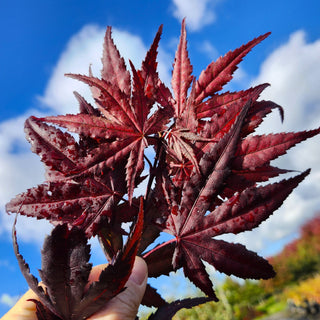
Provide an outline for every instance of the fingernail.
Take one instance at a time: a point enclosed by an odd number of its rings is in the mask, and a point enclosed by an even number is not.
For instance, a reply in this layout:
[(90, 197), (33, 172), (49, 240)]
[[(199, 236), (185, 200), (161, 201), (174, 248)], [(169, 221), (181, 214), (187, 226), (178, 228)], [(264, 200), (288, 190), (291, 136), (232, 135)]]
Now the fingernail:
[(134, 264), (130, 278), (131, 281), (140, 286), (144, 281), (147, 276), (147, 266), (145, 262), (142, 258), (137, 257)]

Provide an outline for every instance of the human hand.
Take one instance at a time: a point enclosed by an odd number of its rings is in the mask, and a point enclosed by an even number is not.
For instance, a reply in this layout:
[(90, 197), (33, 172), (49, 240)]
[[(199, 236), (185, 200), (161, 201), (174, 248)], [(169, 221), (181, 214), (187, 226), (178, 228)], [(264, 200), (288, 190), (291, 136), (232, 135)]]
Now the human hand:
[[(136, 258), (131, 275), (126, 284), (126, 289), (107, 303), (104, 309), (91, 316), (88, 320), (131, 320), (135, 319), (138, 309), (144, 294), (148, 278), (147, 271), (147, 266), (144, 260), (137, 256)], [(38, 300), (36, 295), (32, 290), (28, 290), (8, 313), (3, 316), (1, 320), (12, 320), (16, 319), (23, 320), (37, 320), (36, 311), (36, 306), (34, 302), (27, 300), (32, 299)], [(100, 273), (107, 266), (105, 265), (94, 266), (89, 277), (89, 283), (98, 280)]]

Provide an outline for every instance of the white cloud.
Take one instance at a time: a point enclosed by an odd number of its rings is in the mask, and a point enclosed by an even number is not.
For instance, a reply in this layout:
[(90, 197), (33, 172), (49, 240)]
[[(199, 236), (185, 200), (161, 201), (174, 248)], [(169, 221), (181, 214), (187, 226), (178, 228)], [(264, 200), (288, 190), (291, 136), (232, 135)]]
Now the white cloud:
[[(320, 93), (319, 89), (320, 77), (320, 66), (319, 62), (320, 52), (320, 39), (311, 43), (306, 42), (306, 34), (302, 31), (297, 31), (291, 35), (288, 41), (269, 55), (262, 65), (260, 72), (253, 84), (268, 82), (272, 85), (262, 94), (262, 99), (271, 100), (283, 106), (285, 110), (285, 120), (283, 124), (280, 123), (279, 116), (276, 110), (261, 126), (258, 133), (290, 131), (297, 131), (316, 128), (320, 126)], [(267, 247), (284, 238), (298, 231), (300, 226), (320, 210), (320, 147), (320, 137), (315, 137), (300, 144), (288, 151), (288, 153), (273, 163), (282, 168), (293, 169), (302, 171), (308, 168), (312, 168), (311, 173), (293, 192), (278, 211), (258, 228), (250, 232), (235, 236), (228, 235), (228, 240), (240, 241), (253, 250), (269, 251)]]
[[(89, 66), (91, 65), (95, 76), (100, 76), (103, 39), (105, 33), (105, 29), (94, 25), (87, 25), (71, 38), (54, 69), (44, 94), (40, 99), (44, 104), (50, 107), (56, 112), (61, 114), (70, 113), (76, 113), (78, 110), (78, 105), (72, 91), (77, 91), (90, 101), (90, 91), (88, 86), (76, 80), (65, 77), (64, 73), (88, 74)], [(146, 49), (141, 39), (124, 31), (113, 29), (113, 37), (121, 53), (126, 59), (130, 58), (134, 64), (139, 66), (140, 62), (144, 56)]]
[(0, 297), (0, 303), (5, 305), (9, 307), (13, 307), (18, 300), (19, 298), (19, 296), (12, 296), (6, 293), (3, 293)]
[[(29, 145), (25, 139), (23, 129), (23, 124), (29, 113), (27, 113), (17, 118), (5, 121), (0, 124), (0, 202), (0, 233), (6, 233), (10, 234), (13, 224), (14, 216), (5, 214), (5, 204), (13, 197), (17, 194), (24, 191), (29, 188), (42, 182), (44, 173), (43, 167), (38, 157), (31, 153), (29, 149)], [(18, 221), (19, 237), (26, 241), (42, 241), (44, 234), (49, 232), (48, 223), (44, 221), (34, 224), (23, 216)], [(35, 231), (35, 225), (37, 229)]]
[(173, 0), (174, 7), (173, 10), (173, 15), (180, 21), (186, 17), (187, 19), (187, 26), (191, 29), (189, 30), (195, 31), (199, 30), (203, 27), (216, 21), (215, 6), (222, 0)]
[[(91, 95), (88, 86), (76, 80), (65, 77), (64, 73), (88, 74), (90, 64), (94, 75), (100, 77), (103, 38), (105, 33), (105, 29), (94, 25), (86, 25), (76, 34), (71, 38), (54, 69), (43, 96), (38, 98), (46, 105), (50, 107), (56, 112), (60, 114), (71, 113), (76, 113), (78, 110), (78, 104), (72, 92), (77, 91), (89, 100)], [(143, 42), (141, 38), (127, 32), (113, 28), (112, 31), (112, 36), (117, 47), (120, 53), (124, 58), (128, 67), (129, 58), (138, 69), (148, 49)], [(169, 81), (168, 58), (168, 54), (160, 48), (159, 53), (159, 74), (165, 81)]]
[(33, 155), (29, 149), (29, 145), (25, 139), (23, 128), (25, 119), (28, 118), (26, 114), (16, 118), (0, 123), (0, 151), (1, 149), (0, 166), (0, 205), (3, 205), (10, 197), (14, 196), (17, 191), (21, 192), (26, 188), (31, 186), (34, 181), (40, 182), (40, 178), (43, 174), (43, 171), (39, 165), (34, 162), (36, 156)]
[[(282, 127), (287, 130), (300, 130), (305, 128), (306, 126), (313, 127), (319, 126), (320, 111), (319, 104), (320, 103), (319, 92), (320, 64), (319, 65), (320, 49), (320, 39), (312, 43), (306, 43), (306, 33), (302, 31), (297, 31), (291, 35), (289, 41), (274, 51), (263, 64), (259, 75), (254, 82), (257, 83), (267, 82), (271, 83), (271, 87), (266, 90), (262, 96), (265, 99), (272, 99), (285, 108), (285, 121)], [(265, 124), (264, 128), (270, 128), (276, 130), (275, 126), (279, 126), (277, 121), (272, 123), (270, 122)]]
[(216, 60), (219, 56), (218, 51), (211, 43), (210, 41), (206, 40), (204, 41), (203, 41), (202, 45), (199, 46), (199, 51), (205, 53), (208, 58), (212, 61)]

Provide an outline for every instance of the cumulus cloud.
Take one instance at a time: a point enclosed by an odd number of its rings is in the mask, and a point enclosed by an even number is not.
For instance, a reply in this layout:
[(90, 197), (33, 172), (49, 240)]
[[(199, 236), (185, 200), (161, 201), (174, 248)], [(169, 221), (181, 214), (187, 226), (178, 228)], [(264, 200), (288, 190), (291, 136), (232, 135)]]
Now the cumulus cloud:
[(180, 21), (186, 17), (187, 19), (187, 24), (191, 31), (195, 31), (199, 30), (203, 27), (216, 21), (215, 6), (222, 0), (173, 0), (173, 15)]
[(6, 293), (3, 293), (0, 297), (0, 303), (9, 307), (13, 307), (18, 300), (19, 298), (19, 296), (12, 296)]
[[(319, 89), (320, 77), (320, 66), (319, 62), (320, 52), (320, 39), (313, 42), (307, 42), (307, 34), (302, 31), (297, 31), (290, 36), (289, 40), (269, 55), (262, 65), (259, 74), (252, 84), (256, 84), (268, 82), (272, 85), (264, 91), (261, 98), (274, 101), (285, 108), (285, 121), (281, 125), (279, 115), (275, 112), (265, 120), (258, 133), (290, 131), (297, 131), (316, 128), (320, 126), (320, 93)], [(315, 137), (307, 141), (303, 142), (292, 149), (284, 156), (273, 163), (283, 168), (302, 171), (308, 168), (312, 169), (311, 173), (288, 198), (279, 210), (256, 230), (236, 236), (228, 236), (228, 240), (240, 241), (252, 249), (261, 251), (266, 250), (268, 246), (298, 231), (300, 226), (320, 210), (320, 165), (319, 161), (320, 155), (320, 137)]]
[[(104, 39), (105, 29), (94, 25), (87, 25), (71, 38), (54, 69), (43, 96), (38, 98), (46, 105), (50, 107), (56, 112), (60, 114), (71, 113), (76, 113), (78, 110), (78, 105), (72, 91), (77, 91), (84, 96), (90, 101), (90, 91), (87, 85), (76, 80), (65, 77), (64, 73), (88, 74), (90, 64), (94, 75), (100, 78), (100, 71), (102, 67), (101, 61), (103, 40)], [(143, 42), (141, 38), (122, 30), (114, 29), (112, 35), (118, 49), (126, 62), (130, 59), (137, 68), (139, 68), (148, 48)], [(167, 61), (168, 56), (163, 50), (159, 50), (159, 73), (164, 79), (169, 79), (169, 72), (164, 61)]]
[[(71, 38), (54, 69), (43, 96), (39, 98), (45, 105), (51, 107), (56, 113), (76, 113), (78, 110), (78, 106), (72, 91), (77, 91), (88, 98), (90, 98), (90, 92), (88, 86), (76, 80), (65, 77), (64, 73), (88, 74), (89, 66), (91, 65), (94, 75), (100, 76), (101, 65), (102, 47), (105, 29), (94, 25), (87, 25)], [(130, 57), (134, 64), (141, 60), (146, 49), (142, 41), (139, 37), (131, 35), (124, 31), (113, 30), (113, 37), (120, 51), (125, 53), (126, 58)]]
[[(0, 233), (6, 233), (10, 234), (15, 216), (10, 216), (4, 213), (4, 207), (7, 202), (18, 193), (22, 192), (31, 187), (39, 183), (43, 180), (43, 169), (38, 158), (29, 151), (29, 146), (24, 137), (23, 126), (24, 120), (29, 116), (29, 112), (19, 117), (0, 123), (0, 148), (1, 152), (0, 159), (0, 220)], [(44, 238), (43, 237), (50, 229), (47, 222), (37, 222), (37, 230), (30, 225), (32, 224), (23, 217), (18, 220), (19, 237), (20, 236), (27, 241), (37, 241)]]
[[(259, 75), (254, 83), (268, 82), (272, 85), (261, 95), (265, 99), (274, 99), (286, 109), (285, 121), (282, 127), (288, 130), (299, 130), (304, 129), (306, 125), (312, 127), (319, 126), (320, 111), (319, 104), (320, 99), (319, 90), (320, 67), (319, 63), (320, 49), (320, 39), (311, 43), (307, 43), (307, 34), (303, 31), (297, 31), (291, 35), (288, 42), (281, 46), (272, 53), (263, 64)], [(271, 121), (262, 129), (270, 127), (272, 125), (271, 129), (276, 130), (275, 126), (279, 126), (277, 122)]]
[(203, 53), (212, 61), (216, 60), (219, 56), (218, 51), (212, 44), (210, 41), (206, 40), (205, 39), (199, 49), (199, 51)]

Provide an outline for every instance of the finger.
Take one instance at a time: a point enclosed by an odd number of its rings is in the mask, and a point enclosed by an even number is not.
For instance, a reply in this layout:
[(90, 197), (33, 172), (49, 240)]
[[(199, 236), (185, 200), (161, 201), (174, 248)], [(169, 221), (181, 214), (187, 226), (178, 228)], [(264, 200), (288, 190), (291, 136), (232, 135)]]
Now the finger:
[(106, 304), (105, 308), (89, 318), (87, 320), (131, 320), (135, 319), (138, 309), (144, 294), (148, 278), (147, 270), (147, 266), (144, 260), (140, 257), (136, 257), (136, 258), (131, 275), (126, 284), (126, 289), (111, 300)]
[(87, 290), (92, 282), (98, 281), (101, 273), (108, 265), (109, 264), (99, 264), (101, 265), (94, 266), (90, 272), (88, 279), (88, 282), (86, 286), (85, 290)]

